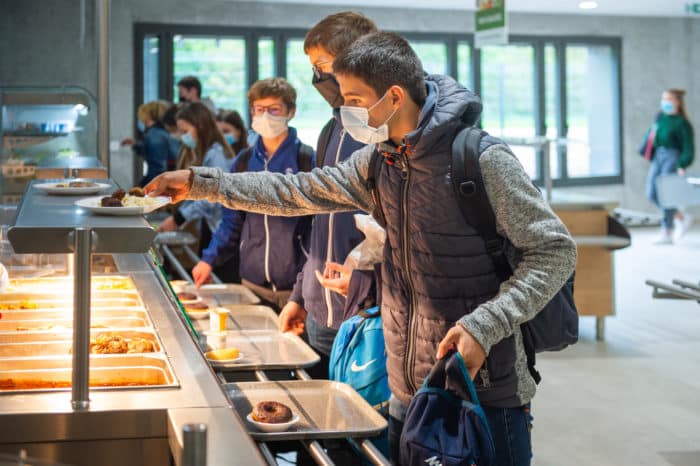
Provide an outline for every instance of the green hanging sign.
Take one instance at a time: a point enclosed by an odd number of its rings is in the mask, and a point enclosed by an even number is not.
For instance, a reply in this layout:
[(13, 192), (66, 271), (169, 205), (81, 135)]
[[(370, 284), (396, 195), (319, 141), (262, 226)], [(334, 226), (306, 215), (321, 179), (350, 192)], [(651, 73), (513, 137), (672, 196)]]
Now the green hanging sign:
[(475, 29), (475, 47), (479, 48), (485, 45), (499, 45), (506, 44), (508, 40), (507, 18), (506, 13), (505, 0), (476, 0)]

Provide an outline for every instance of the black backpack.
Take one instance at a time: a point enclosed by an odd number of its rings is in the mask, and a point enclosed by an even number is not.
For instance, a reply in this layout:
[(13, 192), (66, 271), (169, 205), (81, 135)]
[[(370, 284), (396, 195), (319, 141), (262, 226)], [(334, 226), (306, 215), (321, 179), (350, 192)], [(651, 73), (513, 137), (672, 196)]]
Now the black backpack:
[[(497, 233), (495, 215), (488, 199), (481, 174), (479, 160), (481, 138), (487, 134), (476, 127), (468, 126), (459, 130), (452, 144), (452, 154), (451, 177), (455, 194), (462, 213), (467, 222), (475, 227), (484, 241), (487, 251), (493, 262), (499, 279), (504, 282), (511, 277), (513, 272), (507, 260), (504, 249), (506, 240)], [(534, 380), (538, 383), (542, 378), (535, 369), (535, 353), (545, 351), (559, 351), (577, 342), (579, 319), (573, 296), (574, 290), (574, 273), (548, 304), (531, 320), (521, 325), (521, 329), (529, 370)], [(380, 225), (385, 226), (386, 222), (382, 211), (377, 184), (382, 167), (383, 157), (375, 150), (370, 161), (368, 187), (375, 204), (373, 215)]]

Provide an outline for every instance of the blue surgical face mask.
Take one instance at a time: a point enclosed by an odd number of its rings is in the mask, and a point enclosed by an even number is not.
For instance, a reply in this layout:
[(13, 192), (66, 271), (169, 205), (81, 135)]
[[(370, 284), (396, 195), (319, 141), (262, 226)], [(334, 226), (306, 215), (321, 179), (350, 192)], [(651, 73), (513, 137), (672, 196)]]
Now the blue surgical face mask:
[(139, 120), (137, 123), (137, 127), (139, 131), (143, 133), (146, 129), (145, 124), (143, 121)]
[(183, 144), (192, 149), (195, 149), (197, 145), (197, 142), (190, 132), (186, 132), (182, 137), (181, 140)]
[(228, 144), (232, 146), (236, 143), (236, 139), (234, 134), (232, 133), (225, 133), (224, 135), (225, 139), (228, 143)]
[(662, 99), (660, 105), (661, 111), (666, 114), (671, 114), (675, 112), (675, 104), (671, 101), (666, 99)]

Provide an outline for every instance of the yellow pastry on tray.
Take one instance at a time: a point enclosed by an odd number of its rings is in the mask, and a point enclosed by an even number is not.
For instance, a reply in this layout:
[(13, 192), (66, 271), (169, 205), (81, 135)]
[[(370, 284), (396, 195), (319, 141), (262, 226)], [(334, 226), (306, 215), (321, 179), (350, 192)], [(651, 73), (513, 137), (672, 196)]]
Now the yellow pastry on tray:
[(232, 347), (230, 348), (223, 348), (210, 351), (206, 353), (207, 359), (218, 361), (225, 360), (233, 360), (238, 358), (240, 353), (238, 349)]

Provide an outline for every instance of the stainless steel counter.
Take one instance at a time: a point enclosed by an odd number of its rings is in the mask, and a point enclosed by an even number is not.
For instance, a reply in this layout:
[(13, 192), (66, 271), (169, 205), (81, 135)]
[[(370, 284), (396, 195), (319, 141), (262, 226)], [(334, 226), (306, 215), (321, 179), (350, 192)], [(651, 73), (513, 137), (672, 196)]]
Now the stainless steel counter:
[[(125, 458), (140, 462), (145, 458), (161, 458), (168, 445), (178, 465), (182, 444), (182, 429), (185, 423), (198, 422), (209, 424), (209, 465), (231, 464), (232, 458), (245, 465), (266, 464), (222, 390), (217, 379), (187, 329), (183, 318), (147, 256), (130, 254), (114, 256), (120, 273), (132, 277), (149, 313), (177, 379), (179, 388), (134, 389), (90, 391), (90, 410), (79, 412), (71, 408), (71, 391), (44, 393), (0, 394), (0, 452), (16, 453), (20, 446), (28, 450), (29, 456), (64, 455), (53, 459), (80, 465), (94, 464), (95, 457), (104, 465), (131, 464)], [(104, 451), (123, 451), (126, 456), (109, 457)], [(75, 449), (63, 443), (75, 444)]]

